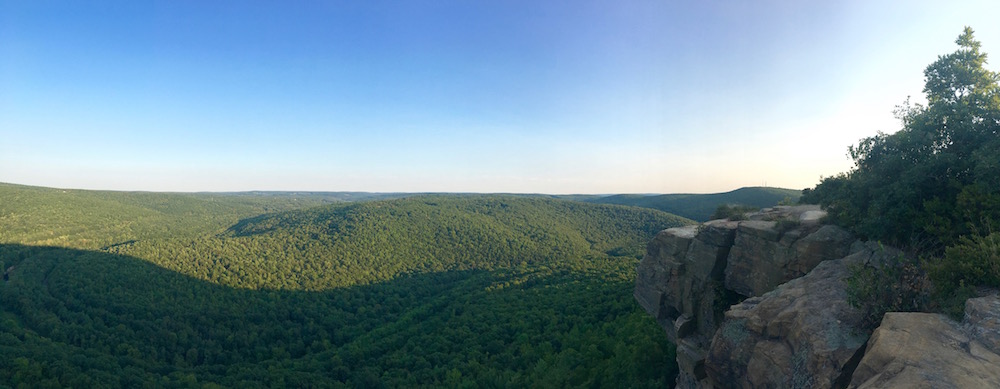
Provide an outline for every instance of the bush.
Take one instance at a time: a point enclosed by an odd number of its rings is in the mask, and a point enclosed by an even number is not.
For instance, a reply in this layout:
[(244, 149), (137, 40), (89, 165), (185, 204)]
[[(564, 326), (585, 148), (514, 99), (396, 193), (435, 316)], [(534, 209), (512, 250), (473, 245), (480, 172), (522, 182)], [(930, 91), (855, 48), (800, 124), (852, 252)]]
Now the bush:
[(975, 287), (982, 286), (1000, 288), (1000, 234), (995, 232), (984, 236), (978, 235), (963, 236), (957, 244), (947, 248), (944, 257), (926, 263), (929, 278), (934, 283), (934, 301), (941, 311), (945, 312), (955, 317), (961, 317), (964, 307), (965, 299), (975, 296)]
[(747, 213), (759, 211), (759, 209), (755, 207), (743, 205), (735, 205), (723, 204), (718, 206), (715, 212), (710, 218), (711, 220), (726, 219), (734, 221), (744, 220)]
[(783, 234), (784, 233), (799, 227), (802, 223), (796, 219), (791, 219), (785, 218), (777, 221), (776, 228), (779, 231)]
[(986, 236), (973, 235), (962, 237), (959, 244), (946, 249), (944, 260), (940, 262), (940, 267), (934, 267), (933, 278), (937, 283), (949, 286), (955, 286), (957, 281), (963, 281), (967, 284), (979, 286), (1000, 287), (1000, 233), (992, 233)]
[(847, 286), (847, 300), (850, 305), (860, 310), (863, 314), (862, 327), (872, 329), (878, 326), (886, 312), (903, 311), (907, 312), (928, 310), (930, 303), (926, 276), (915, 261), (900, 256), (894, 261), (888, 261), (882, 264), (867, 264), (861, 263), (849, 265), (850, 275), (846, 280)]

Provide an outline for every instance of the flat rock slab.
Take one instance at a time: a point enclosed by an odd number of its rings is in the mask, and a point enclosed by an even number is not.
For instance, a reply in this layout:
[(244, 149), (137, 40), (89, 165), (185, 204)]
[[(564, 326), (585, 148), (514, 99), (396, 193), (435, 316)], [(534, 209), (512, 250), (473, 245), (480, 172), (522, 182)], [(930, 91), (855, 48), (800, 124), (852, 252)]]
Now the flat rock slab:
[(885, 315), (880, 326), (872, 335), (864, 357), (855, 371), (849, 388), (1000, 388), (1000, 356), (969, 335), (962, 325), (940, 314), (891, 312)]

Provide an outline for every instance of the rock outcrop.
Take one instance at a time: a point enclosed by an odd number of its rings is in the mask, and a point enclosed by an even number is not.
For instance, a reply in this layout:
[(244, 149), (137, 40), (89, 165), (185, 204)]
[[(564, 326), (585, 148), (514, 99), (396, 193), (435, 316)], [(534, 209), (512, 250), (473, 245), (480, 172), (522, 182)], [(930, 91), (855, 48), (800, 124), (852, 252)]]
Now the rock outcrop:
[(790, 281), (759, 297), (753, 297), (731, 307), (725, 314), (725, 320), (721, 330), (716, 332), (705, 364), (711, 384), (716, 387), (757, 387), (824, 388), (838, 387), (844, 372), (850, 373), (861, 358), (857, 351), (863, 348), (869, 334), (861, 329), (862, 314), (847, 303), (845, 279), (849, 276), (848, 264), (875, 261), (894, 254), (863, 245), (855, 245), (854, 254), (844, 258), (822, 262), (806, 275)]
[(657, 319), (677, 348), (677, 361), (680, 371), (676, 385), (681, 388), (737, 388), (928, 387), (1000, 387), (1000, 297), (968, 300), (964, 322), (958, 324), (941, 315), (916, 313), (889, 313), (874, 334), (861, 326), (862, 314), (847, 303), (846, 281), (850, 264), (861, 263), (877, 266), (899, 257), (898, 251), (875, 244), (861, 243), (843, 229), (819, 223), (824, 213), (814, 206), (770, 208), (740, 221), (721, 220), (661, 231), (650, 243), (638, 269), (635, 297), (643, 308)]
[(837, 227), (820, 225), (817, 220), (823, 215), (817, 207), (802, 206), (798, 207), (776, 207), (754, 215), (744, 221), (716, 220), (699, 225), (662, 230), (648, 245), (647, 254), (639, 264), (635, 296), (641, 306), (661, 324), (677, 347), (677, 361), (681, 371), (678, 381), (680, 387), (712, 386), (719, 383), (708, 376), (709, 371), (717, 372), (725, 369), (706, 368), (705, 362), (727, 309), (744, 298), (759, 296), (781, 284), (806, 274), (823, 261), (843, 257), (850, 249), (854, 237)]
[(891, 312), (884, 316), (881, 324), (872, 335), (862, 360), (854, 373), (849, 388), (1000, 388), (1000, 350), (997, 342), (1000, 337), (1000, 296), (971, 299), (966, 303), (966, 316), (962, 323), (957, 323), (940, 314)]
[(824, 260), (846, 257), (854, 237), (843, 229), (830, 225), (822, 226), (817, 229), (811, 225), (799, 226), (793, 221), (751, 221), (740, 222), (735, 241), (725, 269), (725, 287), (747, 297), (759, 296), (773, 289), (782, 283), (804, 275)]
[(987, 297), (971, 299), (966, 302), (965, 314), (963, 328), (968, 335), (974, 340), (978, 341), (988, 349), (996, 353), (1000, 354), (1000, 295), (995, 295), (991, 297)]
[(722, 277), (726, 259), (734, 240), (738, 223), (726, 221), (713, 221), (702, 225), (673, 228), (660, 232), (648, 246), (647, 254), (640, 263), (638, 272), (639, 276), (635, 294), (638, 301), (667, 331), (669, 338), (677, 345), (678, 361), (686, 375), (683, 379), (696, 381), (705, 378), (703, 365), (708, 344), (722, 317), (718, 304), (722, 293)]

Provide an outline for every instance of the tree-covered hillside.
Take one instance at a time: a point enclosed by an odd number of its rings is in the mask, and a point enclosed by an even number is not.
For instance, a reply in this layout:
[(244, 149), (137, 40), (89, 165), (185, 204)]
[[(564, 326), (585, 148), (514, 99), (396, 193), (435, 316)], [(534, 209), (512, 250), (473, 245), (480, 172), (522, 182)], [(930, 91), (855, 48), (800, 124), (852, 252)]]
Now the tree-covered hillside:
[[(539, 198), (471, 195), (432, 195), (403, 199), (340, 204), (251, 216), (224, 229), (179, 225), (181, 234), (149, 233), (130, 243), (92, 250), (21, 244), (34, 229), (20, 224), (25, 233), (5, 235), (0, 250), (0, 268), (6, 269), (0, 288), (0, 385), (38, 387), (277, 387), (661, 387), (674, 381), (673, 348), (655, 322), (641, 313), (631, 296), (635, 265), (648, 240), (661, 229), (689, 222), (658, 211)], [(66, 242), (81, 242), (80, 236), (101, 236), (92, 231), (122, 231), (101, 224), (111, 218), (93, 218), (84, 230), (68, 230)], [(197, 222), (223, 218), (209, 211), (191, 211)], [(56, 224), (42, 217), (32, 220), (15, 211), (5, 216)], [(67, 218), (56, 202), (46, 214)]]
[(431, 195), (405, 199), (336, 205), (306, 210), (264, 215), (240, 221), (223, 234), (188, 241), (164, 240), (145, 241), (115, 248), (115, 252), (134, 255), (188, 275), (235, 287), (318, 290), (388, 280), (405, 273), (476, 269), (490, 270), (515, 267), (549, 265), (563, 260), (612, 256), (634, 260), (640, 258), (648, 239), (661, 229), (686, 223), (685, 219), (659, 212), (579, 203), (550, 199), (469, 195)]
[(134, 240), (173, 237), (194, 237), (221, 231), (241, 219), (263, 213), (311, 207), (355, 197), (347, 193), (235, 193), (231, 194), (130, 192), (98, 191), (45, 188), (0, 183), (0, 242), (46, 245), (93, 249)]
[(783, 202), (796, 203), (802, 194), (799, 190), (765, 187), (745, 187), (730, 192), (711, 194), (677, 194), (647, 195), (621, 194), (585, 200), (593, 203), (627, 205), (655, 209), (701, 222), (708, 221), (721, 205), (738, 206), (744, 206), (758, 208), (771, 207)]

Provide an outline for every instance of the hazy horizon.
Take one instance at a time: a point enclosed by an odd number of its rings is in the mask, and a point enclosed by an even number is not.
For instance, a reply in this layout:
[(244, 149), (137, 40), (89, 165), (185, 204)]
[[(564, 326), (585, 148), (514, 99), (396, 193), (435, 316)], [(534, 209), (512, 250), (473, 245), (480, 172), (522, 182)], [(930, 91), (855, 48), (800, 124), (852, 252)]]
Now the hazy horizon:
[(308, 190), (285, 189), (263, 190), (255, 189), (231, 191), (212, 191), (192, 190), (188, 191), (154, 190), (135, 190), (101, 189), (73, 187), (56, 187), (40, 185), (34, 185), (0, 181), (1, 184), (42, 188), (56, 190), (110, 191), (111, 192), (153, 193), (180, 194), (238, 194), (261, 193), (359, 193), (392, 195), (397, 194), (410, 194), (419, 195), (423, 194), (434, 195), (438, 194), (473, 195), (529, 195), (552, 196), (606, 196), (625, 195), (646, 196), (669, 195), (698, 195), (726, 193), (749, 188), (760, 188), (786, 190), (798, 190), (807, 188), (786, 188), (770, 186), (747, 186), (715, 192), (671, 192), (667, 193), (647, 192), (639, 193), (633, 192), (583, 193), (516, 192), (475, 192), (471, 191), (461, 192), (439, 191), (401, 192), (400, 191), (390, 192), (355, 190), (322, 190), (318, 191)]
[(965, 25), (973, 28), (984, 52), (1000, 56), (1000, 3), (992, 1), (853, 1), (803, 4), (777, 0), (744, 4), (733, 2), (456, 2), (359, 3), (167, 2), (101, 4), (0, 2), (0, 182), (59, 188), (165, 192), (326, 191), (398, 193), (536, 193), (540, 194), (719, 193), (750, 186), (802, 189), (850, 168), (846, 148), (864, 137), (900, 129), (892, 110), (908, 98), (922, 102), (923, 69), (941, 55), (955, 51), (954, 41)]

